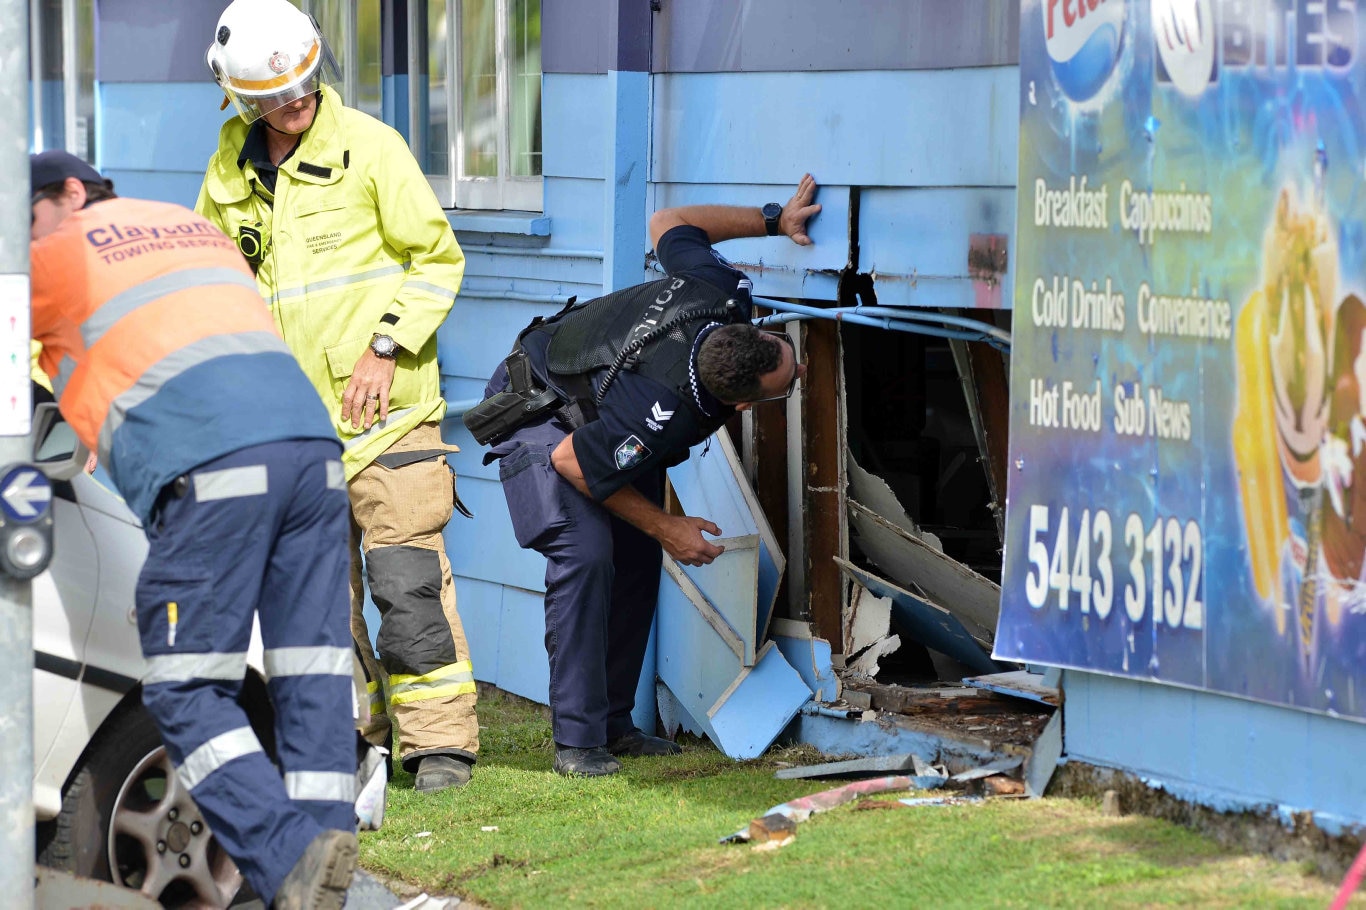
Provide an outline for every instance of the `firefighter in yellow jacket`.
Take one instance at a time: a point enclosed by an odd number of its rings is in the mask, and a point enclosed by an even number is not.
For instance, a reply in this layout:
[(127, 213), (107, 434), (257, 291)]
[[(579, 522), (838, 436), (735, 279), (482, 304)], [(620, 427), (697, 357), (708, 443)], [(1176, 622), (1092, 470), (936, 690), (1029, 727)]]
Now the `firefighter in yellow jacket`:
[(388, 732), (386, 701), (404, 769), (416, 774), (417, 790), (437, 790), (467, 782), (478, 751), (475, 684), (441, 533), (453, 511), (453, 481), (439, 427), (446, 406), (439, 387), (436, 330), (449, 313), (463, 276), (464, 258), (442, 210), (401, 135), (374, 118), (344, 106), (328, 82), (337, 80), (335, 61), (314, 21), (285, 0), (234, 0), (221, 16), (206, 62), (239, 115), (224, 123), (195, 208), (232, 237), (253, 268), (283, 337), (330, 409), (340, 438), (357, 541), (373, 598), (382, 616), (377, 642), (381, 667), (375, 664), (362, 611), (360, 559), (352, 558), (352, 626), (371, 689), (371, 722), (366, 736), (381, 742)]

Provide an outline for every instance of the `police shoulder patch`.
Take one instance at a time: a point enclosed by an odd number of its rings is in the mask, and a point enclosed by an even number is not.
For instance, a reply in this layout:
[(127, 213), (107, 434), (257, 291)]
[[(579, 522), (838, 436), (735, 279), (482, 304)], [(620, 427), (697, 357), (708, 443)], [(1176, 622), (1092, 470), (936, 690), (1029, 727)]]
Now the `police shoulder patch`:
[(650, 455), (650, 451), (636, 435), (630, 435), (615, 449), (615, 460), (618, 470), (627, 470), (639, 463)]

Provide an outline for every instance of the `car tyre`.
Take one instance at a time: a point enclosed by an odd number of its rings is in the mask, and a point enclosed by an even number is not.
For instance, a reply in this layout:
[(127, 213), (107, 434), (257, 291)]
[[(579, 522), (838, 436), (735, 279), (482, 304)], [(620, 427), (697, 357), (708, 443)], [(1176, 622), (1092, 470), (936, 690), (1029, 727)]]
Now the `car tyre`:
[(154, 721), (137, 699), (116, 710), (75, 768), (64, 791), (60, 815), (38, 827), (38, 863), (81, 876), (101, 880), (137, 890), (166, 906), (228, 906), (244, 887), (240, 872), (215, 840), (189, 794), (176, 777)]

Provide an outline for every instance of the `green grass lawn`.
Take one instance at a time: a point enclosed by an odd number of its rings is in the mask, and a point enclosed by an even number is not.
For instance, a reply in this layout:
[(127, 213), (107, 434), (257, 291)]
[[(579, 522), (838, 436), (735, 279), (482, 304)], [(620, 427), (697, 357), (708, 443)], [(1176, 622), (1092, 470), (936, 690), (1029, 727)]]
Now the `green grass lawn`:
[(1095, 803), (1075, 800), (1000, 800), (955, 807), (904, 807), (894, 794), (829, 810), (799, 825), (795, 841), (773, 852), (717, 842), (777, 803), (839, 785), (842, 781), (779, 781), (772, 776), (778, 761), (814, 763), (815, 751), (775, 750), (759, 760), (737, 764), (703, 741), (689, 740), (681, 757), (625, 760), (625, 770), (614, 777), (590, 780), (563, 779), (549, 771), (554, 751), (544, 708), (498, 693), (480, 697), (482, 752), (472, 783), (459, 790), (423, 795), (411, 791), (411, 776), (396, 772), (383, 831), (361, 834), (361, 864), (398, 888), (460, 897), (493, 908), (576, 906), (613, 908), (692, 907), (1152, 907), (1327, 907), (1335, 886), (1304, 873), (1301, 866), (1230, 853), (1187, 829), (1144, 817), (1104, 817)]

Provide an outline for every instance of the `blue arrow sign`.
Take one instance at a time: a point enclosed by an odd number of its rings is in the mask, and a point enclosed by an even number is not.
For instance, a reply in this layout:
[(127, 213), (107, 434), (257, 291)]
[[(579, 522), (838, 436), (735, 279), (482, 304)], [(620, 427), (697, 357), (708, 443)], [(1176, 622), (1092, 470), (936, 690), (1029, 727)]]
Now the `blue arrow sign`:
[(23, 523), (30, 523), (42, 517), (50, 507), (52, 491), (49, 481), (43, 473), (32, 466), (19, 466), (8, 469), (0, 478), (0, 509), (8, 520)]

